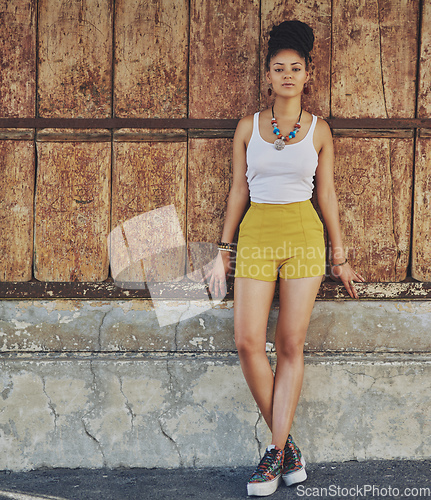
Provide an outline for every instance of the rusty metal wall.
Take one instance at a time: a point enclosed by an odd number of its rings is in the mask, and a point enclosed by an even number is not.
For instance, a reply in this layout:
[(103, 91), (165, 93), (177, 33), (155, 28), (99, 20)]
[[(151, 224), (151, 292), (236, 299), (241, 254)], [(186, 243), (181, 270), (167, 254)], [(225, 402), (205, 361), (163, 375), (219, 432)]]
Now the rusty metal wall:
[[(0, 81), (0, 118), (123, 118), (236, 119), (269, 105), (264, 76), (264, 49), (270, 27), (286, 18), (304, 19), (315, 29), (316, 41), (312, 65), (311, 93), (303, 98), (305, 107), (324, 118), (383, 118), (381, 130), (370, 132), (359, 129), (335, 130), (336, 176), (346, 246), (353, 250), (350, 256), (369, 282), (394, 282), (410, 277), (431, 282), (431, 261), (428, 235), (431, 227), (429, 174), (431, 153), (429, 130), (410, 125), (407, 130), (394, 130), (394, 119), (430, 118), (431, 106), (430, 74), (431, 4), (423, 0), (384, 0), (377, 4), (368, 0), (305, 0), (301, 3), (270, 0), (243, 0), (236, 2), (195, 0), (0, 0), (0, 49), (2, 69)], [(109, 276), (106, 239), (110, 230), (131, 217), (173, 203), (187, 240), (213, 242), (219, 238), (230, 181), (232, 130), (164, 129), (69, 129), (65, 120), (63, 129), (0, 129), (0, 249), (0, 281), (7, 282), (27, 280), (101, 282)]]

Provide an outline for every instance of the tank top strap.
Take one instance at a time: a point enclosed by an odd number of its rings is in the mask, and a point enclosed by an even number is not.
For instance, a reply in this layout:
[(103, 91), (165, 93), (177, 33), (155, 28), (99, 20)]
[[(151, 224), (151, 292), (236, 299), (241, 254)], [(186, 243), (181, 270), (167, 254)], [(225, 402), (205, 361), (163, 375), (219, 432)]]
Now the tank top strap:
[(317, 117), (316, 115), (312, 115), (312, 122), (309, 130), (307, 134), (307, 139), (312, 142), (313, 140), (314, 131), (317, 123)]
[(259, 118), (260, 112), (256, 112), (254, 115), (252, 137), (260, 135), (259, 134)]

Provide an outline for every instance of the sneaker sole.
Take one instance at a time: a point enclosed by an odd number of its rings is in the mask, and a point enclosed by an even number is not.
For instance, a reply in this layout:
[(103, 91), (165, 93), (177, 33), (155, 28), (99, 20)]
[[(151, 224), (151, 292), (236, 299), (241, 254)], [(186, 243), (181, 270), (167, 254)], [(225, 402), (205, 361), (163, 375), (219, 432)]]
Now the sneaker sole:
[(307, 474), (305, 468), (306, 463), (304, 458), (302, 456), (301, 459), (302, 469), (282, 475), (283, 480), (286, 486), (290, 486), (304, 481), (307, 479)]
[(280, 483), (282, 478), (281, 474), (272, 480), (259, 483), (247, 483), (247, 494), (250, 496), (268, 496), (274, 493), (277, 489)]

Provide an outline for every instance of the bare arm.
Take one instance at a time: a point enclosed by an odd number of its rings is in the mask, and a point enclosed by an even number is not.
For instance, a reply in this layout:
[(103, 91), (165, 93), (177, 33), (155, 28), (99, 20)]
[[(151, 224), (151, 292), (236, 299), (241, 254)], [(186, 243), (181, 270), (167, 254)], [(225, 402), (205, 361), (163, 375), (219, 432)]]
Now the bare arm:
[(345, 261), (346, 256), (343, 247), (339, 216), (338, 202), (334, 182), (334, 154), (332, 136), (330, 129), (327, 123), (319, 119), (316, 128), (317, 149), (319, 152), (318, 166), (316, 172), (316, 188), (319, 206), (323, 216), (331, 244), (332, 252), (332, 258), (334, 274), (340, 278), (345, 286), (349, 294), (353, 297), (358, 298), (357, 292), (353, 286), (353, 280), (360, 281), (364, 281), (364, 278), (357, 273), (355, 273), (348, 263), (341, 266), (337, 266)]
[[(233, 145), (233, 176), (232, 183), (228, 198), (226, 213), (221, 239), (221, 242), (232, 243), (236, 230), (243, 215), (249, 199), (249, 191), (246, 176), (246, 145), (251, 135), (252, 128), (253, 124), (252, 117), (245, 117), (239, 122), (234, 136)], [(211, 293), (216, 297), (225, 295), (226, 291), (226, 275), (230, 268), (231, 256), (230, 252), (224, 251), (219, 251), (213, 267), (209, 274), (209, 288)]]
[(231, 243), (239, 223), (249, 200), (249, 191), (246, 176), (246, 171), (247, 167), (246, 160), (246, 145), (249, 134), (251, 134), (250, 126), (252, 126), (252, 121), (250, 124), (250, 117), (246, 117), (239, 122), (235, 134), (233, 142), (233, 179), (228, 199), (225, 220), (222, 234), (221, 241)]

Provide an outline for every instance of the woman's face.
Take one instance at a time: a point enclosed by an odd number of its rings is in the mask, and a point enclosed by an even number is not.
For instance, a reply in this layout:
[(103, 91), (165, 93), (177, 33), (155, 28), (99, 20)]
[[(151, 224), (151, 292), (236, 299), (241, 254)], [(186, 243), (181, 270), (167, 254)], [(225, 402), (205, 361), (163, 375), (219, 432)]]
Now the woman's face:
[(267, 71), (266, 76), (268, 83), (272, 84), (273, 90), (277, 95), (289, 97), (302, 92), (304, 85), (309, 79), (309, 73), (306, 69), (305, 59), (298, 54), (294, 49), (283, 49), (271, 58), (269, 71)]

